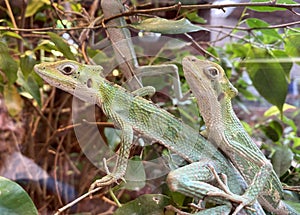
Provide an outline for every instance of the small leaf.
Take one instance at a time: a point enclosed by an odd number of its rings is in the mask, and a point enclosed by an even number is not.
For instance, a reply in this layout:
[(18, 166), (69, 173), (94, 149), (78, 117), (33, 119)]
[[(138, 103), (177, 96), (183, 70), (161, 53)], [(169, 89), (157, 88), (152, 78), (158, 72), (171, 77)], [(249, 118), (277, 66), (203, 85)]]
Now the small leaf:
[(202, 30), (208, 31), (208, 29), (192, 24), (188, 19), (183, 18), (179, 20), (171, 20), (160, 18), (148, 18), (150, 19), (146, 19), (139, 23), (129, 25), (132, 27), (139, 30), (144, 30), (144, 31), (160, 33), (165, 34), (181, 34), (190, 32), (194, 32)]
[(33, 70), (34, 65), (37, 63), (33, 52), (29, 51), (28, 51), (23, 55), (21, 56), (20, 61), (20, 67), (25, 78), (26, 80), (28, 76)]
[(46, 51), (47, 52), (51, 52), (53, 50), (57, 50), (57, 48), (56, 48), (54, 43), (49, 40), (43, 40), (38, 44), (39, 45), (35, 47), (34, 52), (40, 50)]
[(298, 128), (299, 127), (295, 124), (294, 120), (291, 119), (286, 116), (283, 115), (282, 120), (285, 124), (290, 126), (293, 130), (295, 132), (297, 132)]
[[(259, 37), (266, 43), (271, 43), (276, 42), (279, 40), (277, 39), (282, 40), (282, 38), (278, 32), (274, 29), (260, 29), (256, 30), (253, 31), (257, 32), (262, 32), (258, 35), (262, 35)], [(245, 20), (247, 24), (250, 28), (261, 28), (268, 27), (269, 25), (268, 23), (262, 20), (255, 18), (249, 18)]]
[(16, 81), (17, 77), (17, 74), (18, 66), (16, 62), (11, 56), (8, 51), (8, 48), (4, 43), (0, 42), (0, 68), (5, 74), (8, 80), (9, 85), (10, 84), (12, 84)]
[(186, 17), (190, 20), (194, 22), (201, 23), (199, 24), (203, 24), (207, 23), (207, 20), (206, 20), (198, 15), (197, 11), (191, 13), (187, 13)]
[(31, 199), (28, 195), (23, 189), (23, 188), (16, 183), (12, 181), (0, 176), (0, 214), (26, 214), (37, 215), (38, 213), (36, 208)]
[(276, 120), (272, 120), (269, 124), (270, 127), (276, 132), (278, 137), (277, 136), (277, 140), (274, 139), (273, 141), (275, 142), (279, 140), (282, 136), (283, 132), (283, 128), (281, 124), (277, 121)]
[(245, 121), (241, 121), (241, 123), (243, 126), (243, 127), (248, 134), (251, 135), (252, 135), (252, 129), (250, 125), (246, 122)]
[(278, 59), (278, 63), (279, 62), (289, 81), (290, 81), (290, 75), (291, 69), (293, 65), (292, 59), (290, 59), (286, 52), (284, 50), (274, 49), (276, 50), (272, 50), (271, 54), (274, 58)]
[(104, 134), (107, 139), (109, 147), (113, 150), (115, 150), (118, 145), (119, 144), (121, 140), (120, 135), (121, 135), (121, 131), (119, 130), (117, 130), (113, 128), (105, 127), (104, 132)]
[(295, 202), (284, 200), (283, 200), (285, 204), (286, 204), (290, 207), (294, 209), (299, 215), (300, 213), (300, 203), (299, 202)]
[(20, 36), (21, 35), (14, 32), (13, 32), (6, 31), (2, 33), (1, 36), (7, 36), (15, 38), (22, 40), (24, 39)]
[(232, 58), (236, 58), (237, 57), (241, 58), (245, 58), (249, 52), (249, 49), (251, 49), (251, 46), (248, 44), (232, 43), (234, 44), (230, 44), (226, 46), (227, 52), (233, 53), (232, 54)]
[(265, 133), (265, 135), (269, 138), (274, 142), (280, 141), (279, 140), (282, 135), (282, 130), (283, 132), (282, 126), (276, 121), (272, 121), (267, 125), (260, 126), (261, 130)]
[(159, 194), (147, 194), (136, 198), (136, 199), (125, 204), (121, 207), (119, 208), (115, 211), (114, 215), (134, 214), (153, 215), (163, 215), (164, 213), (164, 208), (168, 205), (170, 204), (170, 200), (167, 196)]
[[(283, 11), (287, 9), (279, 7), (262, 6), (249, 6), (251, 7), (246, 7), (248, 8), (255, 11), (262, 12), (268, 12), (279, 11)], [(297, 3), (291, 0), (277, 0), (276, 3), (279, 4), (295, 4)], [(270, 0), (253, 0), (250, 2), (254, 3), (259, 2), (263, 2), (267, 3), (270, 2), (271, 4)]]
[(36, 101), (40, 107), (42, 106), (41, 97), (39, 88), (39, 84), (40, 77), (34, 73), (29, 74), (29, 75), (26, 80), (21, 72), (18, 72), (18, 81), (17, 79), (18, 84), (20, 84), (22, 88), (32, 96)]
[(285, 173), (289, 168), (293, 159), (294, 155), (290, 148), (287, 147), (287, 146), (283, 146), (277, 149), (276, 150), (271, 159), (272, 164), (275, 171), (279, 177)]
[[(264, 115), (265, 117), (269, 117), (273, 116), (278, 115), (280, 114), (280, 110), (275, 106), (270, 107), (268, 110), (265, 111)], [(290, 109), (296, 109), (296, 107), (289, 104), (285, 103), (283, 106), (282, 110), (283, 112)]]
[(26, 8), (25, 17), (30, 17), (36, 14), (37, 11), (43, 6), (44, 6), (44, 4), (50, 5), (50, 0), (30, 0), (28, 6)]
[(285, 72), (282, 67), (280, 63), (278, 63), (278, 59), (271, 56), (266, 50), (253, 47), (249, 51), (248, 56), (250, 61), (246, 61), (246, 65), (247, 71), (251, 79), (254, 86), (260, 94), (262, 96), (273, 105), (277, 106), (280, 111), (282, 111), (282, 108), (285, 101), (288, 90), (288, 81)]
[(64, 39), (62, 39), (62, 37), (52, 32), (47, 32), (47, 33), (50, 37), (53, 42), (55, 43), (57, 50), (61, 52), (67, 58), (71, 60), (76, 60), (74, 54), (71, 52), (70, 47)]
[[(287, 55), (289, 55), (291, 57), (299, 57), (300, 55), (300, 42), (299, 38), (300, 34), (289, 35), (285, 40), (285, 48), (284, 46)], [(298, 61), (295, 62), (300, 65), (300, 62)]]
[(4, 87), (4, 101), (10, 115), (14, 117), (15, 116), (16, 116), (22, 111), (23, 105), (23, 101), (20, 95), (15, 86), (10, 84), (6, 84)]

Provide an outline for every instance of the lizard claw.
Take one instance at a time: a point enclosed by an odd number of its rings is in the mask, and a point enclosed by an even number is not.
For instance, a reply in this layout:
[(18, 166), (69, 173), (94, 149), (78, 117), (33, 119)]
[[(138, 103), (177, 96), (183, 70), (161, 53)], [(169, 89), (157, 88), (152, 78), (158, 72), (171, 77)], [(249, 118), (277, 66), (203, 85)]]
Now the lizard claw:
[(232, 201), (235, 202), (239, 203), (232, 215), (236, 215), (244, 208), (250, 209), (249, 208), (248, 206), (252, 205), (254, 203), (255, 199), (249, 198), (249, 196), (245, 195), (245, 194), (241, 196), (235, 194), (231, 192), (228, 186), (227, 181), (227, 176), (223, 174), (221, 174), (221, 178), (218, 174), (215, 169), (212, 165), (208, 164), (207, 166), (210, 170), (214, 176), (220, 187), (226, 194), (222, 194), (210, 193), (210, 195), (219, 195)]
[(215, 179), (218, 183), (221, 189), (226, 193), (230, 195), (234, 195), (230, 190), (227, 183), (227, 176), (223, 174), (221, 174), (221, 179), (220, 177), (213, 166), (211, 164), (207, 164), (207, 166), (210, 170), (214, 176)]
[(99, 179), (92, 183), (92, 184), (89, 189), (89, 192), (95, 189), (96, 188), (100, 187), (104, 187), (110, 185), (115, 182), (116, 182), (117, 179), (111, 174), (104, 176), (103, 178)]

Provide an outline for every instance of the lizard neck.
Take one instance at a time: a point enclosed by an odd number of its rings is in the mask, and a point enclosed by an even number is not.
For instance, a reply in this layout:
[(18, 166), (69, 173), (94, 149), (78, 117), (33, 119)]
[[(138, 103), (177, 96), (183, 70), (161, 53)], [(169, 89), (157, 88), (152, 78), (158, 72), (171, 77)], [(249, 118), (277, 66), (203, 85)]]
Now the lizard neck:
[(231, 129), (231, 126), (236, 125), (239, 121), (236, 115), (233, 110), (232, 103), (230, 98), (226, 98), (228, 99), (224, 99), (224, 100), (221, 104), (221, 108), (222, 120), (224, 125), (224, 129)]
[(220, 101), (216, 102), (213, 106), (209, 105), (209, 106), (214, 108), (214, 110), (210, 113), (210, 117), (206, 117), (206, 118), (205, 122), (207, 127), (208, 133), (208, 137), (209, 139), (215, 141), (213, 142), (219, 143), (223, 142), (226, 138), (226, 137), (225, 133), (234, 131), (239, 125), (237, 117), (234, 112), (232, 106), (231, 99), (229, 98), (225, 98)]

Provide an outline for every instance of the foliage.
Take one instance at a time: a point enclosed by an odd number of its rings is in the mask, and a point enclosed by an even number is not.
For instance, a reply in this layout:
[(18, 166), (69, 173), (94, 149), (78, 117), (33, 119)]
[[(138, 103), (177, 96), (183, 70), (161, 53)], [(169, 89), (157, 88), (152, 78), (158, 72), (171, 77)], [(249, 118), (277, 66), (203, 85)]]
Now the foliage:
[[(4, 101), (9, 114), (17, 121), (22, 121), (30, 131), (25, 138), (24, 148), (28, 149), (32, 158), (54, 172), (59, 172), (60, 180), (73, 178), (80, 193), (86, 192), (89, 186), (96, 177), (100, 177), (87, 158), (83, 156), (74, 134), (69, 127), (92, 126), (84, 123), (69, 126), (72, 117), (70, 111), (70, 97), (60, 92), (51, 91), (33, 71), (34, 64), (44, 61), (54, 61), (65, 58), (73, 60), (99, 63), (103, 66), (113, 64), (115, 58), (105, 51), (105, 45), (100, 48), (94, 48), (93, 40), (105, 41), (105, 22), (102, 11), (98, 8), (96, 14), (88, 14), (84, 4), (68, 1), (68, 8), (46, 0), (41, 1), (31, 0), (23, 12), (5, 10), (5, 15), (0, 21), (0, 96)], [(300, 158), (300, 140), (297, 122), (299, 118), (299, 108), (288, 106), (286, 102), (290, 80), (290, 73), (293, 63), (299, 64), (300, 48), (300, 30), (291, 23), (275, 26), (259, 18), (246, 16), (248, 11), (269, 12), (292, 10), (293, 0), (277, 0), (276, 4), (284, 4), (277, 7), (270, 5), (261, 6), (257, 5), (245, 8), (237, 24), (227, 33), (223, 32), (222, 26), (205, 26), (206, 20), (196, 13), (195, 9), (202, 6), (182, 5), (175, 17), (160, 17), (165, 8), (156, 8), (158, 13), (146, 9), (141, 12), (132, 8), (127, 14), (126, 19), (128, 25), (122, 27), (137, 30), (146, 34), (149, 31), (157, 33), (188, 36), (188, 41), (167, 41), (156, 54), (138, 60), (143, 65), (161, 64), (170, 55), (179, 68), (183, 88), (187, 91), (188, 87), (183, 77), (180, 63), (183, 56), (196, 53), (185, 48), (194, 45), (204, 53), (205, 57), (211, 60), (218, 59), (241, 94), (235, 101), (243, 107), (252, 102), (261, 101), (262, 97), (273, 105), (257, 122), (250, 125), (246, 123), (247, 131), (255, 135), (258, 141), (263, 141), (262, 149), (271, 160), (275, 170), (283, 182), (292, 185), (299, 185), (300, 177), (298, 165)], [(150, 208), (160, 215), (167, 204), (172, 204), (185, 210), (191, 199), (170, 191), (164, 186), (164, 177), (158, 182), (162, 184), (158, 188), (164, 195), (146, 193), (154, 185), (148, 183), (145, 172), (141, 167), (141, 159), (155, 159), (166, 151), (157, 145), (142, 147), (137, 147), (133, 150), (136, 156), (132, 156), (136, 162), (131, 171), (140, 177), (141, 182), (117, 186), (113, 190), (124, 205), (116, 211), (116, 214), (132, 213), (138, 207), (145, 215)], [(9, 187), (17, 190), (20, 195), (15, 193), (9, 196), (9, 206), (2, 204), (3, 210), (11, 207), (15, 210), (31, 210), (31, 214), (37, 213), (27, 195), (12, 182), (2, 179), (0, 189), (1, 193), (6, 182)], [(181, 115), (189, 124), (204, 125), (200, 118), (191, 114), (195, 110), (195, 106), (176, 106), (162, 96), (156, 96), (160, 105), (176, 115)], [(187, 34), (193, 32), (213, 32), (215, 28), (223, 38), (233, 39), (223, 47), (216, 46), (213, 41), (198, 41)], [(101, 135), (112, 148), (117, 148), (120, 138), (113, 128), (102, 128), (107, 119), (96, 109)], [(119, 75), (107, 77), (119, 84), (123, 84), (122, 70)], [(13, 201), (18, 198), (27, 208), (17, 208)], [(61, 199), (52, 201), (58, 203), (50, 209), (55, 210), (62, 206)], [(255, 95), (249, 90), (249, 86), (254, 86), (260, 95)], [(142, 47), (136, 47), (136, 51), (146, 55)], [(268, 3), (269, 1), (255, 0), (251, 3)], [(244, 80), (245, 73), (249, 76), (251, 83)], [(137, 187), (140, 191), (129, 191)], [(53, 159), (53, 151), (58, 151)], [(162, 84), (167, 81), (161, 77)], [(63, 158), (57, 158), (60, 152)], [(138, 4), (134, 0), (131, 4)], [(41, 147), (39, 143), (46, 144)], [(18, 24), (15, 20), (21, 20)], [(137, 198), (138, 194), (144, 194)]]
[(37, 215), (38, 213), (32, 201), (29, 196), (21, 186), (20, 186), (16, 183), (12, 181), (0, 176), (0, 188), (1, 192), (0, 199), (0, 213), (3, 214), (28, 214)]

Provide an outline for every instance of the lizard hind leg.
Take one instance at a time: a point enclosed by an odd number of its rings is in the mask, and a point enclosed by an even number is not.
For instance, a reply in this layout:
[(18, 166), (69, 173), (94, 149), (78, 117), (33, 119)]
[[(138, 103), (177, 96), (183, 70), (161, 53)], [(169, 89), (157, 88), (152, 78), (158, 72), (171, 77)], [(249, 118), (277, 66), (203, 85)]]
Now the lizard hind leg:
[[(232, 193), (227, 185), (227, 181), (226, 177), (220, 178), (218, 174), (214, 168), (213, 162), (198, 161), (182, 167), (178, 169), (174, 170), (170, 172), (167, 178), (167, 183), (170, 189), (170, 190), (179, 192), (183, 194), (197, 199), (204, 200), (215, 205), (213, 208), (205, 208), (205, 210), (215, 208), (215, 210), (220, 210), (219, 206), (225, 206), (220, 209), (228, 208), (229, 211), (233, 210), (233, 207), (231, 203), (236, 203), (240, 204), (246, 200), (242, 198), (241, 193)], [(250, 208), (246, 207), (244, 210), (243, 206), (234, 212), (240, 212), (237, 214), (264, 214), (261, 208), (255, 206), (255, 209)], [(209, 213), (212, 214), (226, 214), (225, 212), (215, 213)], [(258, 211), (255, 211), (257, 207)], [(206, 213), (203, 211), (199, 211), (201, 212)]]
[[(215, 186), (208, 184), (213, 181), (215, 176), (211, 172), (210, 168), (207, 167), (207, 162), (203, 162), (199, 161), (200, 162), (195, 162), (177, 169), (170, 172), (167, 178), (167, 183), (170, 189), (170, 190), (179, 192), (185, 195), (198, 199), (206, 199), (207, 201), (217, 205), (226, 205), (229, 211), (231, 210), (231, 203), (225, 199), (218, 196), (211, 198), (208, 193), (224, 193), (224, 191)], [(211, 213), (211, 212), (207, 214), (227, 214), (225, 213)], [(203, 211), (199, 211), (202, 212), (205, 214)]]

